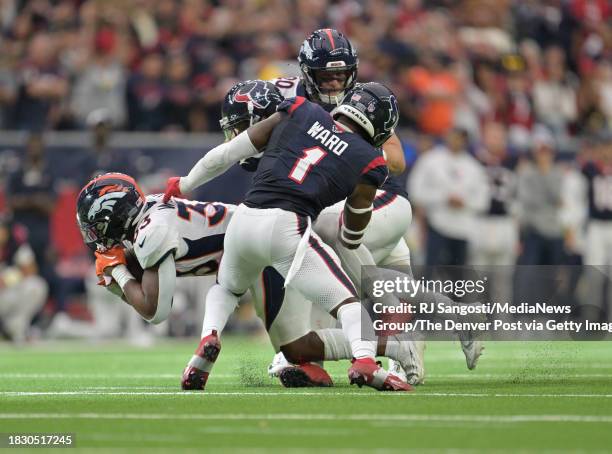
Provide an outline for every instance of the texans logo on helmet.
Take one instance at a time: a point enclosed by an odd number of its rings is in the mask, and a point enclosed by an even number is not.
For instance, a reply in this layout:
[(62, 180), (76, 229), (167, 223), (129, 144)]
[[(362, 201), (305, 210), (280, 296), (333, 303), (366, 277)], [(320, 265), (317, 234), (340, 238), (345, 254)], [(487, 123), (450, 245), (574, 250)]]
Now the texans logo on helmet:
[(384, 126), (385, 130), (389, 130), (395, 127), (398, 119), (396, 115), (394, 119), (394, 111), (398, 113), (399, 109), (396, 98), (393, 94), (389, 97), (389, 101), (391, 106), (388, 110), (388, 118), (385, 122)]
[[(257, 108), (264, 109), (268, 107), (271, 101), (268, 97), (269, 89), (263, 84), (248, 84), (240, 89), (234, 96), (234, 102), (251, 103)], [(253, 90), (257, 89), (257, 91)]]

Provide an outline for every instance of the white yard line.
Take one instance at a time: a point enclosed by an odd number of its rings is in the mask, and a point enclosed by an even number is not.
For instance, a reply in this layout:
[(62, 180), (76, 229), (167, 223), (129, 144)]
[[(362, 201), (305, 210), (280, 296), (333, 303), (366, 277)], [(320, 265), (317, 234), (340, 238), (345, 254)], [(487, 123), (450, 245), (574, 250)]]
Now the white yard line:
[(89, 413), (0, 413), (0, 419), (96, 419), (119, 420), (193, 420), (240, 421), (246, 420), (297, 421), (325, 421), (329, 420), (356, 421), (450, 422), (471, 423), (521, 423), (540, 422), (563, 423), (599, 423), (612, 424), (612, 416), (592, 415), (463, 415), (454, 415), (434, 414), (430, 415), (414, 414), (348, 414), (344, 415), (340, 414), (246, 414), (242, 413), (234, 414), (185, 414)]
[(218, 392), (214, 391), (198, 392), (172, 391), (106, 391), (102, 390), (54, 391), (0, 391), (0, 396), (9, 397), (63, 396), (149, 396), (156, 397), (177, 396), (203, 398), (222, 396), (230, 396), (241, 397), (245, 396), (256, 397), (264, 397), (279, 396), (284, 397), (307, 396), (323, 396), (327, 397), (338, 396), (358, 396), (372, 398), (372, 396), (404, 396), (413, 398), (424, 397), (455, 397), (478, 398), (612, 398), (612, 394), (582, 393), (544, 393), (540, 394), (526, 393), (467, 393), (423, 392), (418, 390), (408, 393), (395, 393), (389, 392), (377, 393), (369, 390), (340, 392), (336, 391), (314, 391), (310, 392), (289, 390), (285, 391), (238, 391)]
[[(77, 379), (157, 379), (175, 379), (180, 376), (180, 372), (174, 373), (128, 374), (120, 373), (118, 374), (110, 373), (102, 375), (98, 374), (68, 373), (0, 373), (0, 379), (28, 378), (53, 379), (68, 379), (72, 378)], [(235, 378), (240, 376), (237, 374), (216, 374), (213, 376), (221, 378)]]

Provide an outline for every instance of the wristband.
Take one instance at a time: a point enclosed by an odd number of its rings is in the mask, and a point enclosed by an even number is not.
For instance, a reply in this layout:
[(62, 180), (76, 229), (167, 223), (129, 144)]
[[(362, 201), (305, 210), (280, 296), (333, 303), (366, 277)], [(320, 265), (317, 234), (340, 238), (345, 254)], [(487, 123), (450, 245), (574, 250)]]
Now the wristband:
[(346, 203), (345, 206), (347, 209), (353, 213), (358, 214), (362, 214), (367, 213), (371, 211), (373, 211), (373, 205), (368, 206), (370, 207), (364, 208), (355, 208)]
[(125, 286), (129, 280), (135, 280), (134, 276), (130, 272), (125, 265), (121, 264), (122, 265), (115, 266), (112, 270), (111, 274), (113, 278), (117, 283), (123, 291)]

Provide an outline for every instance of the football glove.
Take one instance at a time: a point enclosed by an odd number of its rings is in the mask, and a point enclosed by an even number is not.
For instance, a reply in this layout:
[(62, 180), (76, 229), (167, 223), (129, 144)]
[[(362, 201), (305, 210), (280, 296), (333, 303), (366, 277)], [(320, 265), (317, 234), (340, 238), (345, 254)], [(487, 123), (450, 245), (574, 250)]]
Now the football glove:
[(163, 198), (163, 202), (166, 203), (170, 200), (171, 197), (182, 197), (182, 195), (179, 184), (180, 182), (180, 177), (170, 177), (167, 181), (167, 185), (164, 194)]
[[(115, 247), (108, 249), (103, 252), (97, 251), (95, 252), (96, 260), (95, 264), (96, 268), (96, 275), (102, 280), (105, 276), (105, 270), (108, 268), (112, 268), (120, 264), (126, 265), (127, 263), (125, 255), (124, 248), (120, 246), (115, 246)], [(102, 285), (108, 285), (107, 283)]]

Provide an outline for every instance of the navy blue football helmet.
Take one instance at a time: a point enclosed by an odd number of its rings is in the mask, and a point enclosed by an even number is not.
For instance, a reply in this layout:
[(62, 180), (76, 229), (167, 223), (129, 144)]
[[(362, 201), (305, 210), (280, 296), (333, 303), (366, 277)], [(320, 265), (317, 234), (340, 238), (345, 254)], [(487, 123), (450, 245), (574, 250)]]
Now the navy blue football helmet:
[[(340, 104), (346, 92), (354, 86), (357, 80), (358, 58), (356, 50), (347, 38), (341, 33), (333, 29), (321, 29), (315, 31), (303, 42), (298, 56), (298, 60), (304, 85), (309, 98), (313, 101), (336, 106)], [(321, 75), (326, 72), (346, 72), (346, 78), (343, 89), (335, 95), (326, 94), (321, 87)]]
[(382, 84), (374, 82), (357, 84), (345, 97), (341, 104), (331, 113), (335, 119), (340, 115), (344, 115), (352, 120), (366, 132), (371, 144), (379, 148), (393, 134), (399, 120), (399, 107), (395, 96), (392, 91)]
[(222, 107), (222, 116), (220, 121), (220, 125), (225, 135), (226, 140), (230, 140), (235, 136), (246, 129), (250, 126), (275, 113), (277, 107), (284, 99), (277, 87), (273, 84), (269, 82), (260, 80), (249, 80), (236, 84), (229, 90), (224, 99)]

